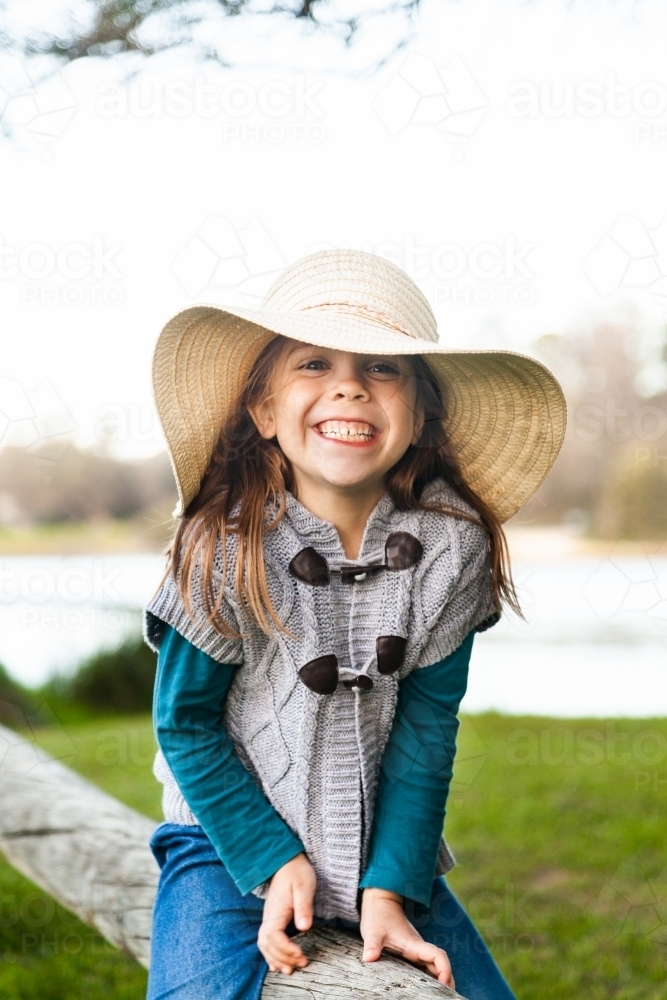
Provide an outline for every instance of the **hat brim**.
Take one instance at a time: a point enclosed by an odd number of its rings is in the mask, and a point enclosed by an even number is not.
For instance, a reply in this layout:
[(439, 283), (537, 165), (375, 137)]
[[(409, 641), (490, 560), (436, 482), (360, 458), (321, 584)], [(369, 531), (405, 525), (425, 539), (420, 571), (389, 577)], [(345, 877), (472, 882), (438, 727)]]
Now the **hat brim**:
[(153, 396), (163, 428), (179, 494), (175, 516), (180, 516), (197, 493), (221, 428), (259, 353), (277, 335), (324, 347), (368, 354), (424, 356), (443, 390), (447, 408), (446, 429), (455, 449), (465, 481), (492, 509), (503, 523), (526, 503), (546, 477), (563, 443), (566, 421), (566, 404), (560, 384), (548, 368), (535, 359), (513, 351), (456, 349), (410, 336), (367, 318), (330, 309), (282, 313), (267, 310), (200, 304), (178, 311), (163, 327), (153, 350)]

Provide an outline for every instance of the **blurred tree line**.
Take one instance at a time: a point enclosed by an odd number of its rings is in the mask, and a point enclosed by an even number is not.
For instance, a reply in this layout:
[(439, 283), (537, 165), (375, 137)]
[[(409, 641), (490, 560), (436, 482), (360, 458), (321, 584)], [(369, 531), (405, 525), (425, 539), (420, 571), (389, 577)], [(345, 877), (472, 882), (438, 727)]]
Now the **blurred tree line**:
[[(18, 17), (15, 10), (25, 6), (24, 0), (3, 0), (0, 8), (0, 45), (29, 57), (46, 55), (69, 62), (92, 57), (116, 60), (128, 54), (145, 59), (172, 49), (186, 50), (193, 56), (227, 65), (234, 61), (234, 50), (230, 48), (225, 28), (230, 19), (251, 18), (285, 23), (292, 20), (305, 25), (310, 36), (315, 31), (337, 39), (348, 49), (357, 38), (374, 35), (379, 55), (374, 64), (375, 69), (406, 44), (414, 30), (414, 22), (421, 0), (373, 0), (352, 6), (332, 0), (226, 0), (202, 3), (197, 0), (53, 0), (40, 10), (41, 18)], [(384, 37), (377, 37), (380, 26)]]
[(29, 726), (33, 728), (52, 723), (54, 716), (63, 725), (116, 714), (146, 713), (151, 711), (157, 657), (140, 636), (127, 639), (119, 648), (99, 651), (83, 661), (72, 675), (56, 674), (38, 688), (27, 688), (9, 675), (4, 666), (0, 663), (0, 724), (20, 729)]
[(608, 538), (667, 538), (667, 330), (650, 343), (639, 321), (628, 318), (614, 322), (602, 321), (564, 335), (544, 335), (535, 344), (536, 354), (555, 373), (564, 389), (568, 406), (568, 424), (565, 442), (549, 476), (526, 507), (516, 517), (516, 523), (563, 523), (582, 533)]
[(139, 462), (122, 462), (111, 457), (69, 446), (55, 462), (46, 446), (42, 449), (9, 447), (0, 450), (0, 523), (13, 524), (56, 523), (97, 519), (127, 519), (145, 513), (150, 517), (152, 512), (164, 515), (173, 509), (177, 496), (168, 456), (162, 453)]

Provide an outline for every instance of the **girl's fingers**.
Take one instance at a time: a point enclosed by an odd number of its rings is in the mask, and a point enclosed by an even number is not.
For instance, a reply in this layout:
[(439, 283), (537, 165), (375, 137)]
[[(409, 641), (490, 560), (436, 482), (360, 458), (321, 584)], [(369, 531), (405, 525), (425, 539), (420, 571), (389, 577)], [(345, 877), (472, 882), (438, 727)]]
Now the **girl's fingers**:
[(313, 919), (313, 892), (311, 888), (304, 886), (298, 885), (294, 887), (293, 896), (294, 923), (298, 930), (305, 931), (311, 927)]
[(445, 985), (452, 986), (453, 982), (451, 966), (446, 952), (426, 942), (416, 940), (403, 950), (404, 957), (410, 961), (416, 962), (424, 965), (429, 973)]
[(293, 942), (285, 932), (276, 930), (264, 936), (262, 940), (260, 948), (265, 956), (279, 962), (286, 962), (295, 964), (305, 959), (305, 956), (301, 949)]
[(388, 950), (398, 954), (410, 962), (424, 966), (431, 975), (448, 985), (451, 977), (451, 966), (446, 952), (416, 936), (410, 934), (390, 937), (384, 945)]
[(279, 972), (290, 976), (295, 968), (289, 965), (282, 965), (273, 963), (269, 963), (269, 970), (272, 972)]
[(377, 961), (381, 955), (384, 942), (384, 934), (377, 932), (369, 932), (364, 938), (364, 946), (363, 950), (362, 961), (367, 962)]
[(292, 941), (282, 928), (276, 926), (272, 929), (267, 928), (263, 923), (258, 934), (258, 946), (270, 968), (274, 966), (281, 971), (291, 970), (295, 967), (304, 967), (307, 963), (307, 959), (303, 952), (296, 943)]
[[(290, 870), (290, 878), (280, 878), (281, 869), (272, 882), (265, 902), (262, 923), (259, 930), (257, 942), (260, 951), (273, 971), (278, 970), (290, 975), (295, 967), (303, 967), (309, 963), (301, 948), (286, 934), (286, 929), (292, 919), (299, 930), (307, 930), (313, 923), (313, 903), (316, 884), (314, 874), (309, 864), (297, 864), (298, 858), (288, 863)], [(299, 871), (305, 867), (305, 872)]]

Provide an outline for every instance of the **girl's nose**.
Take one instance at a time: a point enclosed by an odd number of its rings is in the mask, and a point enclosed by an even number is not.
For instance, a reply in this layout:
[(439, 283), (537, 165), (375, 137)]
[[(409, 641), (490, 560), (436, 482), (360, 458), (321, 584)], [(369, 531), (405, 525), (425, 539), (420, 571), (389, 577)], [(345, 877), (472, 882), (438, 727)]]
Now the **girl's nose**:
[(336, 384), (330, 388), (329, 398), (333, 400), (342, 400), (369, 401), (370, 395), (364, 384), (358, 378), (352, 377), (339, 379)]

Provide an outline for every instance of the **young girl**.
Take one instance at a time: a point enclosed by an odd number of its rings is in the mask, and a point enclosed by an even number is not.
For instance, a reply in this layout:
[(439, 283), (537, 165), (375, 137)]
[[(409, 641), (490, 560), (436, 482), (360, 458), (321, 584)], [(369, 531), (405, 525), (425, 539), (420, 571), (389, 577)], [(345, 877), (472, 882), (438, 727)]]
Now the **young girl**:
[(259, 310), (196, 305), (175, 315), (161, 331), (153, 361), (154, 394), (179, 489), (178, 523), (165, 576), (145, 615), (145, 639), (159, 653), (154, 702), (155, 774), (164, 786), (164, 816), (149, 843), (161, 870), (154, 912), (148, 1000), (257, 1000), (267, 969), (290, 974), (308, 960), (292, 936), (316, 923), (348, 928), (364, 938), (363, 961), (377, 961), (383, 949), (397, 953), (472, 1000), (510, 1000), (512, 993), (470, 920), (442, 878), (455, 862), (441, 835), (473, 635), (497, 623), (503, 602), (519, 612), (501, 523), (518, 510), (544, 480), (561, 446), (566, 416), (562, 392), (552, 374), (534, 359), (508, 351), (453, 351), (438, 343), (435, 319), (426, 298), (401, 269), (375, 254), (332, 250), (311, 254), (292, 265), (274, 282)]

